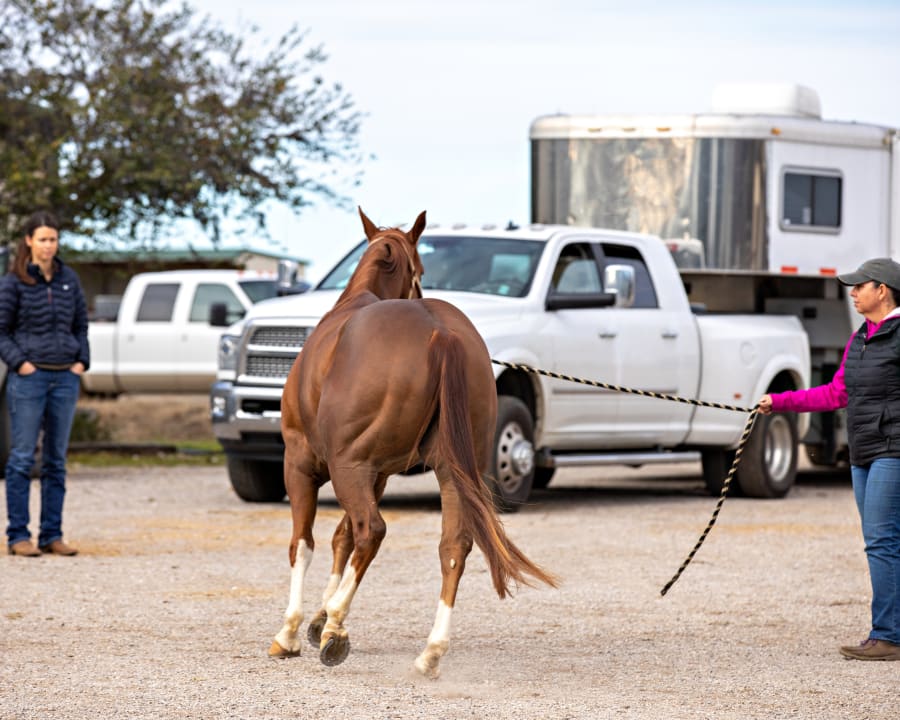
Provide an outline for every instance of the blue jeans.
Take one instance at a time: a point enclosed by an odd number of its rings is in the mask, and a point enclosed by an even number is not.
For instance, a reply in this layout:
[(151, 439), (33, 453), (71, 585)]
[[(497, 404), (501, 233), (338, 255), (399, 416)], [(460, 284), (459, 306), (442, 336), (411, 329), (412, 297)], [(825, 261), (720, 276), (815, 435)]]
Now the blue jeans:
[(851, 466), (854, 493), (861, 518), (872, 588), (872, 627), (869, 638), (883, 640), (900, 645), (900, 458), (880, 458), (865, 466)]
[(39, 435), (43, 429), (41, 476), (41, 509), (38, 545), (43, 547), (62, 537), (62, 512), (65, 493), (66, 455), (80, 387), (80, 377), (68, 370), (38, 370), (29, 375), (10, 374), (7, 379), (7, 400), (11, 422), (11, 449), (6, 468), (6, 495), (8, 519), (7, 536), (9, 545), (32, 538), (28, 528), (30, 519), (29, 504), (31, 477)]

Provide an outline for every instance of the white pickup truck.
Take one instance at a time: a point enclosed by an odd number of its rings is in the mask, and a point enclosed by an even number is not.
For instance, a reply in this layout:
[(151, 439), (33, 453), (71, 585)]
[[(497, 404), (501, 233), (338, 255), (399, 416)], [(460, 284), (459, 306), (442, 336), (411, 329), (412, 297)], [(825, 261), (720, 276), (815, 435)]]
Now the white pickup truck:
[[(511, 229), (433, 228), (424, 232), (417, 246), (426, 272), (422, 279), (425, 296), (442, 298), (460, 307), (478, 327), (494, 359), (622, 386), (751, 408), (762, 393), (808, 386), (810, 361), (807, 337), (797, 317), (776, 315), (712, 315), (690, 305), (679, 272), (666, 246), (655, 236), (562, 226), (537, 226)], [(511, 508), (526, 501), (533, 487), (546, 486), (557, 467), (608, 464), (640, 465), (655, 462), (702, 461), (708, 489), (718, 493), (747, 418), (745, 414), (614, 392), (495, 365), (499, 407), (492, 473), (501, 504)], [(284, 497), (279, 408), (283, 383), (302, 344), (343, 290), (364, 248), (363, 242), (347, 255), (314, 289), (299, 297), (261, 302), (221, 337), (218, 378), (211, 391), (211, 416), (215, 434), (226, 452), (231, 483), (239, 496), (248, 501), (276, 501)], [(736, 476), (741, 490), (751, 497), (779, 497), (788, 492), (795, 479), (798, 451), (798, 417), (785, 415), (760, 416)]]
[(256, 272), (235, 270), (174, 270), (139, 274), (131, 278), (123, 294), (115, 320), (109, 322), (92, 320), (89, 325), (89, 339), (91, 350), (91, 368), (82, 377), (82, 389), (91, 394), (116, 395), (128, 392), (153, 392), (207, 393), (215, 379), (217, 348), (222, 328), (210, 325), (210, 308), (214, 303), (224, 304), (229, 323), (239, 320), (254, 303), (277, 295), (276, 277)]

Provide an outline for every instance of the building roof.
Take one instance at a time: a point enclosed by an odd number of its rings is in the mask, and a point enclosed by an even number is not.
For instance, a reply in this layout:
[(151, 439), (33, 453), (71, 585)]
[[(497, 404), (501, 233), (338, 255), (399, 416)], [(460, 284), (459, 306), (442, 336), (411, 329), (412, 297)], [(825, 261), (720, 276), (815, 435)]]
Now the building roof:
[(236, 260), (247, 255), (270, 258), (291, 260), (301, 265), (309, 265), (309, 260), (280, 253), (246, 247), (206, 249), (183, 248), (179, 249), (166, 248), (150, 249), (107, 250), (79, 249), (68, 247), (61, 256), (84, 262), (105, 262), (110, 263), (155, 261), (165, 263), (173, 263), (189, 261), (201, 261), (218, 263)]

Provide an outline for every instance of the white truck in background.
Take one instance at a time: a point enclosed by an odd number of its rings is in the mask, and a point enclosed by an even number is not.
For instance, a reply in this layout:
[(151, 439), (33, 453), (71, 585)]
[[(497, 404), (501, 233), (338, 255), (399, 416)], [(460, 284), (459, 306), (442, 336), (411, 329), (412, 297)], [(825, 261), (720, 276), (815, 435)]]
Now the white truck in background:
[[(797, 318), (701, 314), (693, 313), (671, 254), (657, 236), (560, 226), (504, 229), (428, 228), (417, 243), (425, 271), (422, 280), (424, 296), (446, 299), (464, 311), (481, 333), (494, 359), (643, 390), (734, 405), (752, 406), (761, 393), (807, 386), (809, 357), (806, 335)], [(511, 509), (527, 501), (533, 487), (545, 487), (556, 468), (579, 465), (638, 464), (702, 460), (707, 487), (718, 493), (748, 415), (626, 394), (494, 365), (499, 402), (491, 474), (499, 504)], [(230, 479), (237, 494), (248, 501), (278, 501), (284, 497), (280, 408), (284, 380), (306, 339), (341, 294), (367, 244), (363, 241), (312, 290), (299, 297), (261, 302), (222, 336), (218, 378), (210, 393), (213, 430), (226, 452)], [(746, 448), (737, 480), (746, 494), (757, 497), (781, 497), (794, 483), (797, 458), (797, 417), (780, 417), (776, 424), (761, 423)]]
[[(900, 136), (894, 127), (822, 119), (819, 97), (812, 89), (791, 85), (733, 85), (716, 88), (710, 113), (671, 115), (549, 115), (535, 119), (530, 127), (532, 221), (653, 233), (662, 237), (676, 259), (691, 302), (717, 313), (793, 314), (800, 319), (810, 339), (812, 385), (827, 382), (838, 368), (846, 341), (862, 321), (834, 274), (851, 270), (870, 257), (900, 257)], [(847, 444), (844, 412), (812, 414), (809, 431), (801, 439), (812, 462), (830, 466), (847, 459)], [(776, 415), (765, 422), (782, 424)]]
[(123, 393), (207, 393), (215, 379), (217, 351), (221, 328), (210, 323), (210, 309), (218, 303), (228, 322), (238, 321), (256, 302), (277, 295), (277, 279), (272, 275), (250, 271), (224, 270), (181, 270), (141, 273), (131, 278), (122, 296), (115, 318), (109, 321), (93, 320), (89, 323), (89, 341), (91, 349), (91, 367), (82, 377), (82, 388), (86, 393), (113, 396)]

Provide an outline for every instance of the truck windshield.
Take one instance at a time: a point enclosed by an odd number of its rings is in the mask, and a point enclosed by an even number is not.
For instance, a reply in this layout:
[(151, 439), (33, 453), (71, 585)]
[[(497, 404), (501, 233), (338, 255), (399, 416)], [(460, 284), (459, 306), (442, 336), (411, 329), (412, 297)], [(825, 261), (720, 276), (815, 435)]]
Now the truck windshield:
[(256, 303), (266, 299), (272, 298), (277, 295), (277, 284), (275, 280), (259, 279), (261, 280), (247, 280), (239, 281), (239, 284), (249, 298), (251, 302)]
[[(423, 236), (418, 243), (418, 250), (425, 271), (422, 280), (423, 289), (449, 290), (515, 297), (524, 297), (529, 291), (538, 261), (544, 248), (544, 243), (540, 241), (506, 238), (459, 236)], [(322, 280), (317, 289), (344, 289), (368, 244), (364, 241), (350, 253)]]

